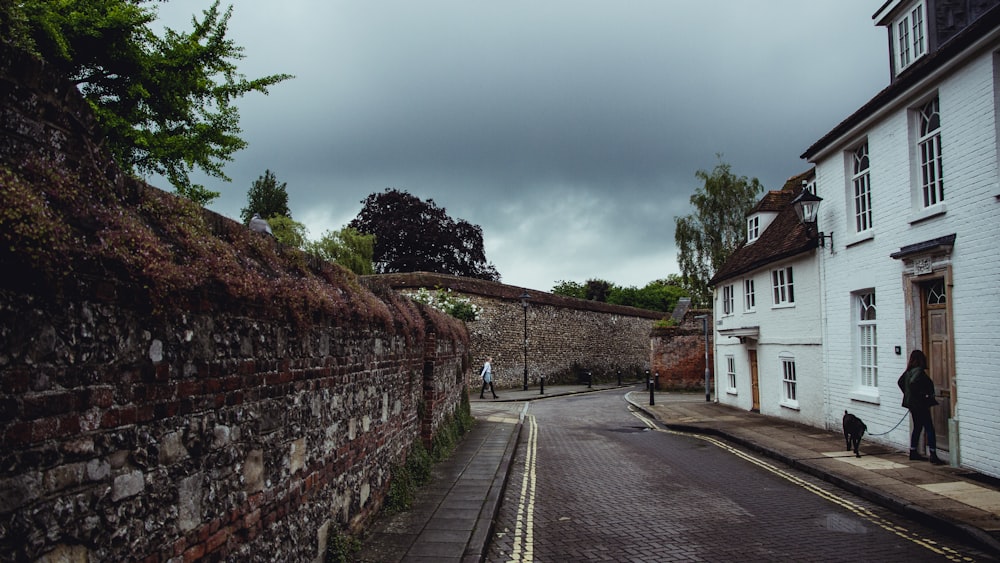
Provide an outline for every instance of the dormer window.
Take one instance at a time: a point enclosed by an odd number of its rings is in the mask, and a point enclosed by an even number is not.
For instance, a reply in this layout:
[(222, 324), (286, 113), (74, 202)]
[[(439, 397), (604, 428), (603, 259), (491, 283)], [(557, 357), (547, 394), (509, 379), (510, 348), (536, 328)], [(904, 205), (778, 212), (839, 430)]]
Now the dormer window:
[(760, 223), (759, 216), (755, 215), (749, 217), (747, 223), (747, 243), (750, 243), (758, 239), (760, 235)]
[(891, 29), (896, 33), (896, 66), (897, 74), (903, 70), (926, 53), (926, 26), (924, 14), (924, 2), (919, 2), (904, 12), (894, 23)]

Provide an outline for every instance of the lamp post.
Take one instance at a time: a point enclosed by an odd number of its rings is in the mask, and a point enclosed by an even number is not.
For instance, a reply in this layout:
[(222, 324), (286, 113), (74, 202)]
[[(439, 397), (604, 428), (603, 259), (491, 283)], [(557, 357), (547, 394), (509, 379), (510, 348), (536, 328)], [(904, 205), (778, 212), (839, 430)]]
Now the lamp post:
[(710, 385), (711, 371), (709, 363), (709, 349), (708, 326), (708, 315), (699, 315), (694, 318), (703, 320), (702, 321), (705, 340), (705, 384), (706, 402), (710, 402)]
[(523, 309), (524, 321), (524, 337), (523, 341), (524, 359), (523, 391), (528, 391), (528, 373), (527, 358), (528, 348), (527, 325), (527, 312), (529, 305), (529, 301), (531, 297), (526, 291), (520, 297), (521, 304)]

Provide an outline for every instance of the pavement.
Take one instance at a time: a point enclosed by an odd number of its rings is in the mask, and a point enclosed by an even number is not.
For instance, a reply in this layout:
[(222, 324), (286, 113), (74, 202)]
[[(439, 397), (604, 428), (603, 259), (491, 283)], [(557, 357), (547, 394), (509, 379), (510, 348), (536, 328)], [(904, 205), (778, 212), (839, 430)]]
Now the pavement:
[(846, 450), (842, 432), (824, 430), (707, 401), (703, 393), (656, 392), (653, 406), (643, 383), (620, 386), (610, 384), (546, 386), (544, 395), (538, 388), (498, 390), (499, 399), (480, 399), (473, 394), (470, 408), (477, 422), (450, 458), (434, 466), (430, 483), (421, 488), (411, 510), (381, 517), (365, 535), (356, 561), (368, 563), (454, 562), (477, 563), (484, 559), (520, 435), (528, 401), (580, 393), (615, 390), (626, 394), (627, 401), (669, 430), (717, 437), (826, 481), (867, 500), (970, 543), (1000, 558), (1000, 480), (961, 467), (935, 466), (926, 461), (909, 461), (907, 452), (862, 439), (859, 459)]

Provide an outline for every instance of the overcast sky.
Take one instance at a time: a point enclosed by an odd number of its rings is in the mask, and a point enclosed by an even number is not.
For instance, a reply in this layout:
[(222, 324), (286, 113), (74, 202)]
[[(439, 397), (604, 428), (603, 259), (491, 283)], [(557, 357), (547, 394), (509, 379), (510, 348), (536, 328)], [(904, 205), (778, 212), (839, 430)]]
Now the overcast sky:
[[(560, 280), (604, 279), (622, 286), (639, 286), (677, 272), (673, 218), (691, 213), (689, 197), (699, 185), (695, 172), (714, 168), (719, 153), (737, 175), (759, 178), (767, 189), (779, 189), (786, 179), (810, 167), (798, 155), (889, 83), (886, 31), (870, 19), (884, 0), (776, 0), (620, 1), (554, 0), (473, 2), (334, 0), (236, 0), (228, 36), (246, 49), (240, 70), (248, 79), (282, 72), (296, 77), (272, 88), (270, 95), (250, 94), (239, 102), (243, 135), (250, 145), (225, 167), (232, 184), (202, 177), (195, 179), (224, 194), (210, 208), (237, 220), (251, 183), (269, 169), (287, 185), (293, 218), (307, 225), (311, 240), (344, 226), (360, 212), (362, 198), (391, 186), (434, 201), (453, 217), (481, 226), (487, 255), (506, 283), (548, 292)], [(159, 5), (160, 23), (185, 31), (211, 0), (175, 0)]]

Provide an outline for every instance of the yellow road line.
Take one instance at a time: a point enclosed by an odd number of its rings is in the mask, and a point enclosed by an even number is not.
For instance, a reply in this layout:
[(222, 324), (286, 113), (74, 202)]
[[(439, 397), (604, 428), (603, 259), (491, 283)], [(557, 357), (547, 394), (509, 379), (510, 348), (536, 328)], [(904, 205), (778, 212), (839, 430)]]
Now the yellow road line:
[(647, 427), (664, 433), (694, 437), (710, 443), (728, 452), (752, 463), (799, 486), (804, 489), (840, 506), (877, 526), (946, 558), (951, 561), (971, 562), (975, 560), (953, 549), (939, 544), (933, 540), (921, 537), (915, 533), (895, 524), (863, 507), (823, 489), (779, 467), (737, 449), (720, 440), (701, 434), (674, 431), (659, 427), (640, 412), (630, 406), (633, 415), (640, 419)]
[(530, 563), (533, 559), (533, 517), (535, 500), (537, 439), (537, 423), (534, 416), (528, 415), (529, 438), (527, 443), (524, 475), (522, 481), (515, 528), (513, 539), (513, 549), (510, 562), (521, 562)]

